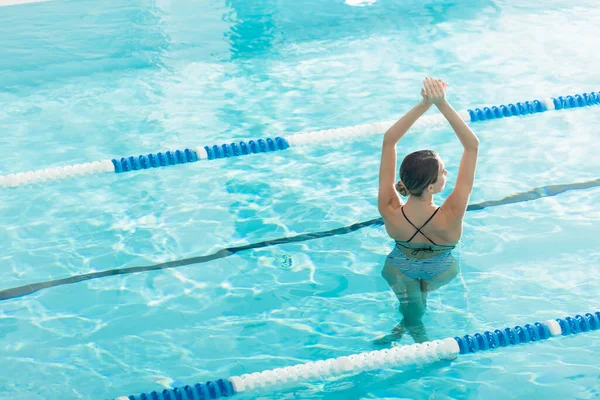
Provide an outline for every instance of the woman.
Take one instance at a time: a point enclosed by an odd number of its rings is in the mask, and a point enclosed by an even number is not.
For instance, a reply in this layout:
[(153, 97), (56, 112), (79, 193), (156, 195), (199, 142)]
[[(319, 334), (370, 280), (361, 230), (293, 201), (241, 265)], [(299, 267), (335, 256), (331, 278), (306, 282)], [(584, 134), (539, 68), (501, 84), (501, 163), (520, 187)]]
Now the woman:
[[(382, 274), (400, 301), (400, 308), (403, 318), (390, 334), (376, 341), (379, 345), (400, 339), (405, 332), (409, 333), (417, 343), (429, 341), (422, 319), (426, 306), (427, 293), (447, 284), (457, 275), (457, 266), (451, 251), (458, 243), (462, 234), (462, 223), (473, 184), (478, 152), (479, 140), (445, 98), (446, 83), (439, 79), (425, 78), (421, 92), (422, 100), (388, 130), (385, 134), (383, 141), (379, 180), (378, 209), (383, 218), (387, 234), (396, 241), (396, 246), (387, 258)], [(430, 150), (423, 150), (412, 153), (405, 157), (400, 167), (400, 181), (395, 184), (396, 158), (396, 145), (417, 119), (427, 111), (432, 104), (436, 106), (453, 128), (464, 149), (454, 190), (440, 207), (435, 206), (433, 195), (442, 191), (445, 185), (447, 172), (438, 154)], [(396, 190), (403, 196), (409, 196), (405, 204), (397, 194)]]

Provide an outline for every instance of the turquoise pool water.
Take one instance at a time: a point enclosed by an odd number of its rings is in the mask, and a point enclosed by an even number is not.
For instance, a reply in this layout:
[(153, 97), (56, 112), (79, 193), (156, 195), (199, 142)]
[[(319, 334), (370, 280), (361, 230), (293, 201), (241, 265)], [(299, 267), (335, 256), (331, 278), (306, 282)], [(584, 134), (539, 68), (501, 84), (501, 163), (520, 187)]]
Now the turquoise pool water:
[[(337, 1), (211, 1), (58, 1), (0, 7), (0, 147), (0, 175), (162, 150), (338, 127), (397, 118), (418, 100), (419, 84), (426, 73), (449, 80), (449, 100), (458, 109), (600, 90), (595, 39), (600, 33), (600, 12), (595, 1), (565, 2), (467, 1), (369, 1), (361, 7)], [(16, 399), (110, 398), (376, 349), (371, 340), (389, 332), (398, 322), (397, 302), (379, 272), (392, 244), (381, 227), (369, 227), (347, 234), (247, 251), (219, 260), (159, 271), (104, 278), (46, 289), (31, 295), (0, 302), (0, 397)], [(107, 174), (0, 190), (0, 290), (92, 272), (157, 263), (210, 254), (222, 248), (341, 227), (377, 217), (376, 190), (381, 136), (367, 136), (339, 143), (296, 148), (282, 152), (124, 174)], [(600, 283), (598, 235), (600, 187), (466, 213), (460, 276), (431, 296), (425, 320), (432, 340), (596, 310)], [(598, 398), (600, 335), (589, 333), (473, 355), (419, 368), (385, 370), (302, 385), (283, 391), (236, 396), (240, 398), (391, 399)], [(482, 143), (472, 203), (498, 199), (542, 186), (598, 179), (597, 128), (600, 123), (600, 106), (472, 124)], [(450, 128), (412, 130), (399, 145), (400, 156), (419, 148), (435, 148), (445, 160), (452, 188), (461, 149)]]

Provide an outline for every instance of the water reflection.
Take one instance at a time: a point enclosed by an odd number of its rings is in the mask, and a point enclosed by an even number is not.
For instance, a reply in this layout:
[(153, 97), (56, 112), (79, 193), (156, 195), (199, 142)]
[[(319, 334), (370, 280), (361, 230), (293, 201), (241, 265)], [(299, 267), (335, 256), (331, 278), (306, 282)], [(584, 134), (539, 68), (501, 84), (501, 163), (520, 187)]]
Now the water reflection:
[(280, 56), (285, 47), (314, 41), (317, 50), (321, 41), (353, 40), (376, 34), (387, 34), (416, 36), (426, 43), (430, 43), (438, 33), (434, 25), (444, 22), (462, 20), (480, 17), (482, 8), (486, 7), (486, 13), (499, 11), (497, 6), (491, 1), (477, 2), (469, 0), (458, 3), (430, 0), (422, 1), (412, 0), (400, 2), (378, 1), (366, 7), (354, 7), (344, 3), (319, 0), (295, 1), (274, 1), (250, 2), (243, 0), (225, 0), (225, 5), (234, 11), (226, 16), (231, 25), (230, 30), (224, 34), (230, 44), (231, 55), (232, 59), (260, 56)]

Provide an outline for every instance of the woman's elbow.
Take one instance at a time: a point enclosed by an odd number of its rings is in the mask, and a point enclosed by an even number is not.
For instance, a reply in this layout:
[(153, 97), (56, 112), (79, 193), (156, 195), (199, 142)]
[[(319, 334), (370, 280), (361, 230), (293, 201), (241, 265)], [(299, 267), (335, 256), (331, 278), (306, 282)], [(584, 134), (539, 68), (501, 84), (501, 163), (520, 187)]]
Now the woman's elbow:
[(397, 143), (391, 136), (386, 133), (384, 136), (383, 141), (383, 147), (395, 147)]
[(479, 140), (476, 136), (468, 145), (469, 146), (465, 146), (465, 150), (474, 151), (472, 152), (477, 152), (479, 148)]

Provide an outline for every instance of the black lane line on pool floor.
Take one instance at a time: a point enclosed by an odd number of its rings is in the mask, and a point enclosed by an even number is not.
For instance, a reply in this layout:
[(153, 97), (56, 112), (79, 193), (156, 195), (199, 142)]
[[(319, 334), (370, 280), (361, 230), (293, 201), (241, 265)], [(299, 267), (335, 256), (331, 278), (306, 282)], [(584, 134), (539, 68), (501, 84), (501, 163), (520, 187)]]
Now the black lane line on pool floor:
[[(321, 232), (302, 234), (290, 237), (269, 240), (257, 243), (222, 249), (210, 255), (200, 256), (157, 264), (149, 266), (144, 266), (121, 268), (79, 275), (61, 279), (37, 283), (6, 289), (0, 291), (0, 301), (11, 299), (31, 294), (40, 290), (67, 284), (71, 284), (98, 278), (179, 267), (194, 264), (199, 264), (227, 257), (242, 251), (278, 245), (305, 241), (350, 233), (369, 226), (375, 226), (384, 224), (382, 218), (376, 218), (367, 221), (353, 224), (348, 226)], [(469, 205), (466, 211), (476, 211), (491, 207), (535, 200), (540, 198), (552, 196), (568, 191), (586, 189), (600, 186), (600, 178), (595, 180), (569, 184), (544, 186), (509, 196), (499, 200), (487, 201)]]

